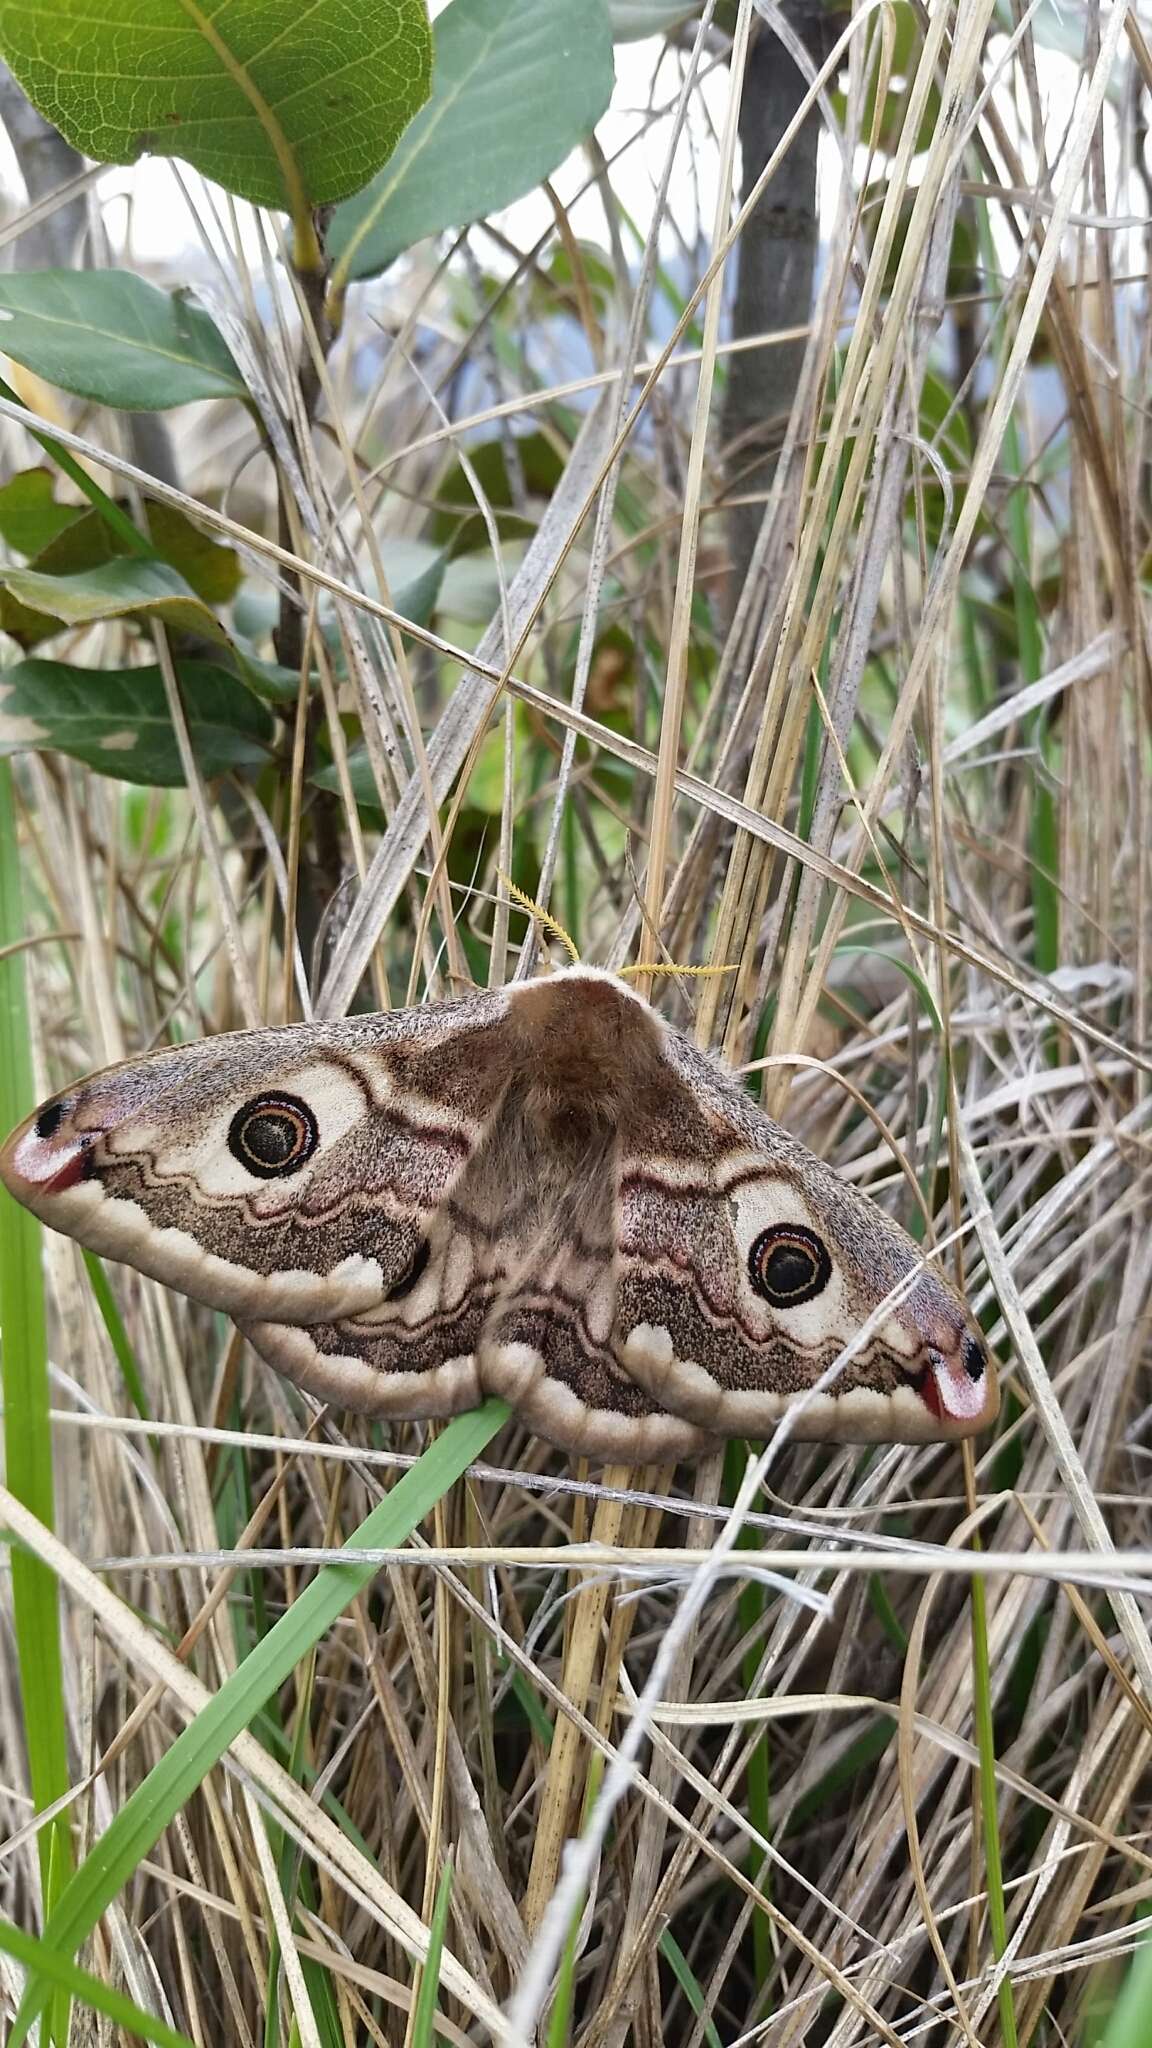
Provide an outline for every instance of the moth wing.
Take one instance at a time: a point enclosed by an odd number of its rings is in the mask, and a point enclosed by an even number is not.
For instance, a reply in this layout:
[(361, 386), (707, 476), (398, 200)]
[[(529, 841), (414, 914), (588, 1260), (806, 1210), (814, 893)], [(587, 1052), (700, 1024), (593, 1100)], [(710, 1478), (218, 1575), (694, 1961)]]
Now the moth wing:
[[(999, 1405), (995, 1374), (979, 1331), (959, 1297), (885, 1213), (759, 1111), (741, 1087), (675, 1032), (664, 1042), (669, 1086), (629, 1117), (622, 1133), (615, 1352), (626, 1371), (664, 1407), (711, 1434), (764, 1436), (793, 1408), (792, 1433), (801, 1438), (853, 1441), (939, 1441), (973, 1434), (993, 1421)], [(831, 1371), (827, 1387), (811, 1391)]]
[[(452, 1415), (478, 1405), (484, 1398), (477, 1353), (485, 1320), (517, 1260), (519, 1243), (536, 1212), (528, 1148), (518, 1127), (514, 1098), (522, 1091), (518, 1077), (509, 1074), (459, 1170), (442, 1187), (435, 1207), (418, 1212), (422, 1234), (413, 1241), (410, 1260), (390, 1290), (361, 1313), (324, 1318), (302, 1328), (268, 1320), (243, 1320), (240, 1328), (263, 1358), (318, 1397), (373, 1416), (415, 1420)], [(454, 1048), (443, 1048), (447, 1062)]]
[(624, 1368), (613, 1345), (618, 1309), (618, 1219), (614, 1154), (570, 1189), (527, 1254), (512, 1246), (513, 1266), (485, 1315), (477, 1351), (483, 1392), (507, 1399), (527, 1427), (573, 1454), (628, 1463), (656, 1464), (699, 1455), (709, 1445), (709, 1433), (684, 1417), (672, 1414)]
[(499, 1112), (509, 1076), (505, 999), (498, 993), (405, 1012), (220, 1036), (107, 1069), (50, 1101), (12, 1135), (0, 1154), (0, 1174), (14, 1195), (55, 1228), (247, 1323), (318, 1323), (369, 1313), (404, 1284), (425, 1243), (429, 1221), (447, 1201)]
[(573, 1454), (646, 1462), (697, 1454), (708, 1441), (704, 1431), (662, 1409), (621, 1367), (613, 1352), (616, 1273), (615, 1143), (609, 1140), (606, 1154), (564, 1161), (540, 1142), (515, 1079), (491, 1126), (448, 1196), (430, 1218), (419, 1268), (386, 1300), (365, 1314), (301, 1328), (264, 1322), (241, 1325), (262, 1356), (319, 1397), (376, 1415), (412, 1419), (454, 1414), (496, 1394), (508, 1401), (521, 1423)]
[(304, 1325), (238, 1318), (241, 1331), (266, 1361), (317, 1397), (336, 1406), (392, 1420), (443, 1418), (475, 1408), (483, 1399), (476, 1358), (477, 1340), (494, 1289), (488, 1252), (458, 1220), (450, 1194), (420, 1220), (423, 1236), (416, 1239), (408, 1267), (385, 1297), (359, 1314), (326, 1318)]

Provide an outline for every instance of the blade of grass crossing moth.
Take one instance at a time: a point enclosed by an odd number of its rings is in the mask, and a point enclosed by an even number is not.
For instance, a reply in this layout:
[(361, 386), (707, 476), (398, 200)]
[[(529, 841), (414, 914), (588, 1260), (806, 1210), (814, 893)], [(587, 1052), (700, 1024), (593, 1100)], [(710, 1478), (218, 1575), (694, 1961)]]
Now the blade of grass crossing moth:
[[(373, 1562), (348, 1562), (325, 1566), (195, 1719), (190, 1722), (125, 1803), (64, 1890), (44, 1930), (44, 1940), (61, 1955), (72, 1955), (231, 1742), (257, 1720), (261, 1710), (323, 1634), (380, 1570)], [(503, 1401), (491, 1400), (478, 1409), (454, 1419), (348, 1539), (345, 1549), (392, 1548), (405, 1540), (486, 1446), (511, 1412)], [(7, 2048), (20, 2048), (49, 1994), (30, 1985), (21, 2001)]]
[[(50, 1528), (54, 1522), (52, 1450), (40, 1224), (0, 1190), (0, 1326), (4, 1387), (4, 1433), (8, 1484), (12, 1492)], [(69, 1781), (57, 1587), (51, 1573), (41, 1562), (14, 1547), (11, 1560), (13, 1609), (32, 1800), (37, 1809), (52, 1805), (68, 1791)], [(34, 1094), (25, 976), (26, 954), (0, 952), (0, 1122), (8, 1130), (24, 1115)], [(8, 760), (0, 760), (0, 950), (25, 937), (12, 769)], [(66, 1815), (46, 1825), (38, 1841), (45, 1916), (49, 1915), (71, 1872), (71, 1838)], [(54, 2007), (53, 2037), (62, 2041), (67, 2036), (67, 1998), (62, 1992)]]
[(427, 1959), (421, 1971), (410, 2036), (410, 2048), (432, 2048), (436, 2037), (436, 2022), (441, 1960), (444, 1944), (452, 1889), (453, 1869), (450, 1859), (445, 1861), (439, 1882), (429, 1932), (429, 1946)]
[(62, 1993), (113, 2021), (126, 2035), (154, 2044), (156, 2048), (194, 2048), (188, 2036), (58, 1954), (35, 1937), (5, 1921), (0, 1921), (0, 1949), (26, 1968), (30, 1975), (38, 1975), (56, 1985)]

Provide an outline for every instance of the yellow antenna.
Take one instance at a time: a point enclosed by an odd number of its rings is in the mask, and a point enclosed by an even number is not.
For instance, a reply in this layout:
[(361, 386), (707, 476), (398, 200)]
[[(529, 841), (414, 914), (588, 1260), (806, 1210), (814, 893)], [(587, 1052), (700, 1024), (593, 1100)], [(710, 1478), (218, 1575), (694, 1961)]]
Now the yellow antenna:
[(555, 936), (565, 948), (574, 964), (579, 964), (580, 956), (575, 943), (568, 932), (552, 915), (521, 889), (499, 868), (496, 875), (512, 897), (549, 933)]
[[(518, 887), (504, 871), (496, 869), (497, 877), (513, 899), (549, 933), (560, 941), (574, 964), (580, 964), (579, 951), (572, 937), (554, 916)], [(633, 964), (614, 970), (620, 979), (635, 974), (670, 974), (701, 978), (738, 971), (736, 964), (714, 965), (682, 965), (670, 961), (665, 963)]]
[(709, 965), (687, 965), (670, 961), (625, 965), (615, 971), (620, 978), (635, 974), (674, 975), (702, 978), (738, 971), (737, 964)]

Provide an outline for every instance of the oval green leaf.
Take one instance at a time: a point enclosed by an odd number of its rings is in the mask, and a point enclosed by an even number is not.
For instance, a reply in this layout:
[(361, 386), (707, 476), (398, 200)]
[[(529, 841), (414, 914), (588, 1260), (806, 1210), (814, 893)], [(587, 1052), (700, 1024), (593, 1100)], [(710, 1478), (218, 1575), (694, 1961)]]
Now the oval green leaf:
[(230, 647), (231, 639), (208, 606), (203, 603), (181, 575), (164, 562), (131, 558), (118, 559), (73, 575), (54, 575), (26, 567), (0, 570), (0, 581), (22, 605), (73, 628), (121, 616), (153, 617), (176, 630), (194, 633)]
[[(185, 778), (159, 666), (97, 671), (51, 660), (29, 659), (0, 674), (0, 754), (50, 750), (66, 754), (99, 773), (144, 786), (179, 786)], [(254, 771), (267, 764), (274, 730), (272, 717), (236, 676), (211, 664), (188, 662), (178, 665), (180, 689), (196, 760), (206, 779), (236, 769)]]
[(605, 0), (454, 0), (435, 21), (436, 54), (431, 96), (402, 139), (387, 167), (366, 191), (337, 209), (327, 238), (340, 280), (373, 275), (422, 238), (475, 220), (514, 201), (545, 178), (590, 131), (608, 104), (614, 80), (611, 35)]
[[(211, 540), (178, 508), (158, 500), (149, 509), (150, 540), (157, 556), (167, 563), (208, 607), (230, 603), (240, 585), (241, 571), (235, 552)], [(54, 585), (62, 578), (73, 578), (126, 556), (122, 536), (97, 511), (78, 508), (57, 508), (68, 512), (68, 521), (26, 567), (35, 574), (49, 577)], [(19, 642), (26, 651), (60, 630), (60, 617), (29, 608), (0, 582), (0, 627)], [(129, 559), (138, 562), (145, 558), (134, 554)], [(0, 527), (2, 531), (3, 508), (0, 504)]]
[(29, 557), (36, 555), (83, 515), (83, 506), (60, 504), (55, 497), (55, 477), (47, 468), (37, 467), (16, 473), (0, 489), (0, 538), (13, 552)]
[(117, 409), (161, 410), (196, 399), (246, 398), (246, 387), (225, 343), (210, 317), (180, 293), (168, 294), (126, 271), (75, 272), (44, 270), (0, 275), (0, 349), (48, 381), (74, 394)]
[(339, 0), (205, 0), (106, 0), (95, 10), (84, 0), (0, 0), (0, 50), (29, 98), (76, 149), (101, 162), (130, 163), (147, 154), (181, 158), (237, 195), (270, 208), (333, 203), (360, 189), (387, 160), (401, 133), (427, 97), (432, 47), (425, 0), (365, 0), (354, 8)]

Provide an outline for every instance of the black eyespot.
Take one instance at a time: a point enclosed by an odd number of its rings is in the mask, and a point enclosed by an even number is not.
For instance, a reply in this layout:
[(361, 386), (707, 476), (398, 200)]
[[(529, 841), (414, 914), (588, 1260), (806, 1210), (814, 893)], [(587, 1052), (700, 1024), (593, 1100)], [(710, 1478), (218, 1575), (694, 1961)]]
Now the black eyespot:
[(983, 1375), (986, 1369), (986, 1356), (983, 1346), (974, 1336), (969, 1335), (964, 1338), (961, 1350), (962, 1362), (969, 1377), (974, 1381), (978, 1381)]
[(830, 1257), (821, 1239), (812, 1231), (801, 1225), (781, 1222), (761, 1232), (752, 1244), (748, 1256), (748, 1271), (753, 1289), (779, 1309), (793, 1307), (816, 1298), (828, 1284), (832, 1270)]
[(411, 1292), (426, 1269), (430, 1258), (430, 1244), (428, 1239), (424, 1237), (419, 1243), (407, 1270), (388, 1292), (385, 1299), (391, 1301), (401, 1299)]
[(240, 1108), (232, 1119), (228, 1135), (228, 1145), (234, 1157), (254, 1176), (264, 1178), (287, 1176), (299, 1170), (315, 1150), (319, 1135), (315, 1117), (305, 1101), (291, 1095), (274, 1092), (257, 1096)]
[(51, 1139), (58, 1129), (64, 1114), (65, 1100), (61, 1098), (46, 1105), (37, 1116), (34, 1127), (36, 1137), (43, 1140)]

